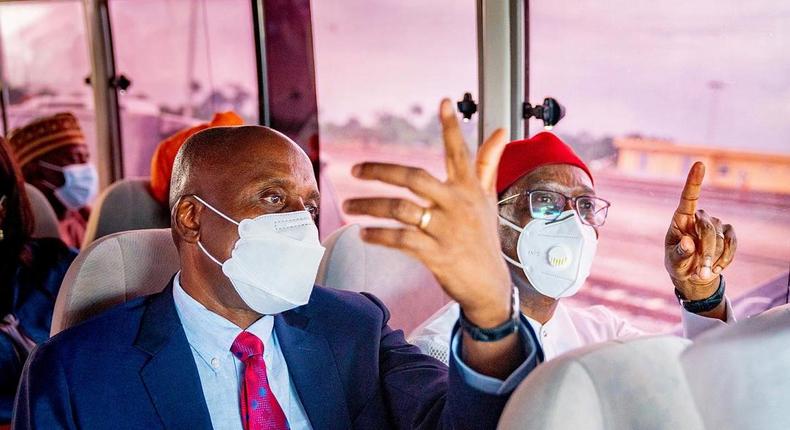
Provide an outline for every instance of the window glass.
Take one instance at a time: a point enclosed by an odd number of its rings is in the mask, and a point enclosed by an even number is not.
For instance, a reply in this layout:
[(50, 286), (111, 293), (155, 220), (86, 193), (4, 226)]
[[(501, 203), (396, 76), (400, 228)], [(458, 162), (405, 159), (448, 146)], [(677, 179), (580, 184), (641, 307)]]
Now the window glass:
[(119, 96), (125, 176), (148, 176), (151, 156), (158, 142), (181, 128), (210, 119), (215, 112), (233, 110), (244, 118), (247, 123), (257, 124), (258, 120), (257, 70), (250, 0), (113, 0), (110, 4), (117, 74), (126, 76), (131, 82), (131, 86)]
[(604, 304), (629, 315), (646, 329), (665, 329), (679, 321), (679, 311), (663, 261), (663, 240), (690, 165), (697, 160), (705, 162), (707, 170), (699, 207), (735, 227), (739, 241), (735, 261), (726, 271), (728, 296), (734, 300), (737, 314), (751, 303), (786, 300), (790, 246), (790, 126), (790, 55), (790, 3), (779, 1), (704, 0), (693, 2), (563, 0), (530, 2), (530, 99), (554, 96), (567, 107), (566, 116), (553, 130), (573, 146), (594, 170), (598, 195), (612, 202), (607, 223), (601, 230), (599, 250), (588, 285), (575, 299), (588, 304)]
[[(372, 2), (364, 0), (338, 0), (312, 3), (318, 106), (319, 112), (322, 201), (321, 232), (324, 237), (343, 223), (379, 223), (383, 221), (342, 214), (338, 205), (348, 197), (411, 195), (380, 183), (358, 181), (350, 176), (351, 165), (363, 161), (380, 161), (419, 166), (441, 178), (445, 177), (440, 128), (437, 116), (439, 101), (444, 97), (460, 100), (465, 92), (477, 93), (476, 1), (438, 0), (427, 2), (416, 0), (391, 0)], [(462, 126), (468, 143), (476, 145), (477, 128), (475, 120)]]
[(84, 23), (84, 14), (81, 1), (0, 3), (0, 46), (2, 69), (5, 80), (4, 86), (9, 102), (6, 108), (8, 127), (6, 133), (39, 117), (53, 115), (60, 112), (72, 112), (79, 120), (94, 163), (96, 151), (95, 116), (93, 105), (92, 87), (85, 82), (92, 72)]

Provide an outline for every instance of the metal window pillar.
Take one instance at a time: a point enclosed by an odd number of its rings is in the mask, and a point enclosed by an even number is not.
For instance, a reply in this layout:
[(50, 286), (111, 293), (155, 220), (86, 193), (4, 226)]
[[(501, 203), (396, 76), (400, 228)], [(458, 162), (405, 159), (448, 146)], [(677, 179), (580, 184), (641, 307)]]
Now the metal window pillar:
[(121, 142), (120, 115), (118, 96), (114, 82), (116, 73), (109, 11), (108, 0), (83, 0), (88, 41), (92, 68), (91, 83), (93, 88), (97, 144), (96, 165), (103, 167), (99, 169), (100, 185), (104, 188), (123, 177), (123, 158)]
[(527, 88), (526, 74), (528, 63), (526, 52), (528, 48), (525, 27), (527, 12), (526, 0), (478, 0), (477, 9), (478, 58), (479, 92), (480, 96), (479, 139), (480, 143), (497, 128), (504, 127), (508, 129), (511, 140), (524, 138), (526, 123), (522, 114), (522, 103), (526, 100)]
[(270, 126), (270, 115), (268, 91), (268, 76), (266, 64), (266, 58), (265, 11), (264, 0), (251, 0), (252, 13), (257, 71), (258, 89), (259, 123), (261, 125)]

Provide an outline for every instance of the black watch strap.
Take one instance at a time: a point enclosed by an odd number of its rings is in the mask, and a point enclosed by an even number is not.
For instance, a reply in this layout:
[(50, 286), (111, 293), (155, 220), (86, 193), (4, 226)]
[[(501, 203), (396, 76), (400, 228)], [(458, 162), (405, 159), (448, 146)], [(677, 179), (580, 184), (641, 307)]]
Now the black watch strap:
[(459, 323), (462, 329), (470, 335), (474, 340), (484, 342), (493, 342), (498, 341), (518, 331), (519, 321), (519, 305), (518, 292), (517, 288), (513, 288), (513, 300), (510, 319), (502, 324), (492, 328), (481, 328), (468, 321), (465, 316), (462, 308), (460, 314)]
[(708, 298), (700, 300), (687, 300), (679, 290), (675, 289), (675, 294), (682, 306), (688, 311), (692, 313), (699, 313), (711, 311), (718, 306), (724, 298), (725, 288), (726, 284), (723, 275), (720, 275), (720, 280), (718, 289)]

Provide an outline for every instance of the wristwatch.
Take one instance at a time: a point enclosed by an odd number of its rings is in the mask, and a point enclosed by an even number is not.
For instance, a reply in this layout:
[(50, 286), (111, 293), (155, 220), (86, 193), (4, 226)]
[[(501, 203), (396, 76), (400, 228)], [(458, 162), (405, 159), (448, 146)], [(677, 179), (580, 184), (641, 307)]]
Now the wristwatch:
[(724, 298), (725, 287), (726, 285), (723, 275), (720, 275), (720, 281), (718, 289), (708, 298), (700, 300), (688, 300), (683, 295), (676, 287), (675, 294), (680, 304), (688, 311), (696, 314), (712, 310), (720, 304)]
[(519, 302), (518, 289), (513, 286), (513, 298), (511, 312), (511, 318), (507, 321), (500, 325), (492, 328), (481, 328), (467, 320), (462, 309), (460, 313), (459, 323), (462, 329), (471, 336), (473, 340), (484, 342), (493, 342), (498, 341), (518, 331), (519, 323)]

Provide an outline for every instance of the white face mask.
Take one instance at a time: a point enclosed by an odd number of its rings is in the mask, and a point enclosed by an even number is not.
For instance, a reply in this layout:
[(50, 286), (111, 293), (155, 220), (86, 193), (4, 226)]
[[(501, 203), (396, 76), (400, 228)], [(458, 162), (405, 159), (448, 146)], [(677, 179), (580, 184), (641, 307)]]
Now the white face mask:
[(234, 246), (230, 258), (223, 263), (219, 261), (208, 252), (199, 240), (197, 245), (210, 259), (222, 267), (222, 271), (229, 279), (242, 300), (253, 310), (264, 315), (274, 315), (307, 304), (311, 295), (318, 270), (325, 249), (320, 243), (318, 230), (309, 212), (301, 211), (261, 215), (253, 219), (245, 219), (240, 222), (235, 221), (213, 207), (197, 196), (193, 197), (220, 216), (232, 223), (237, 224), (239, 237)]
[(61, 187), (57, 187), (43, 180), (45, 185), (53, 189), (55, 197), (69, 210), (77, 210), (88, 205), (95, 197), (98, 191), (98, 175), (95, 167), (91, 164), (73, 164), (65, 166), (59, 166), (42, 161), (38, 164), (51, 170), (62, 172), (64, 179), (64, 183)]
[(503, 254), (508, 262), (522, 269), (530, 283), (539, 293), (555, 299), (572, 296), (578, 291), (589, 275), (592, 263), (597, 247), (597, 236), (592, 226), (582, 224), (575, 211), (571, 210), (562, 213), (556, 222), (540, 219), (533, 219), (523, 229), (500, 216), (500, 223), (520, 232), (517, 247), (517, 253), (520, 263)]

